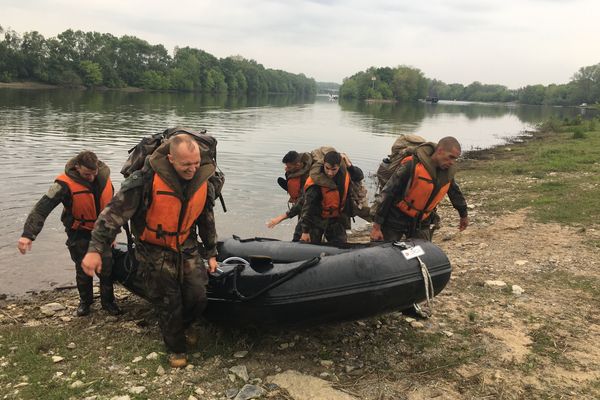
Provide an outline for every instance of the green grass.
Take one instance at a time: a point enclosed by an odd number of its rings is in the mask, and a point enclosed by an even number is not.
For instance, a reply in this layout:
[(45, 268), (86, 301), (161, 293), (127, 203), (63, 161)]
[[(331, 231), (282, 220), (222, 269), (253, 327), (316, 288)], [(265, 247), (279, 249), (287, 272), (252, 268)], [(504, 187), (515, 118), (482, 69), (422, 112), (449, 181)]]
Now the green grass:
[[(483, 207), (489, 211), (499, 213), (530, 207), (535, 219), (541, 222), (555, 222), (567, 224), (583, 224), (600, 222), (600, 208), (597, 201), (600, 196), (600, 130), (589, 131), (590, 127), (597, 128), (599, 124), (586, 121), (575, 127), (571, 126), (562, 127), (566, 132), (546, 134), (537, 134), (531, 139), (522, 143), (490, 150), (493, 154), (492, 160), (481, 160), (465, 163), (465, 169), (460, 172), (459, 179), (470, 181), (464, 188), (467, 195), (471, 194), (486, 193), (486, 198)], [(574, 140), (573, 131), (586, 133), (581, 137)], [(509, 146), (510, 151), (505, 150)]]
[[(155, 374), (156, 361), (150, 362), (145, 359), (135, 364), (130, 364), (135, 356), (144, 356), (154, 351), (160, 351), (162, 347), (161, 343), (138, 335), (121, 335), (107, 339), (105, 343), (98, 344), (99, 335), (82, 329), (61, 329), (56, 327), (32, 328), (17, 326), (2, 326), (0, 330), (0, 358), (11, 366), (0, 369), (0, 387), (6, 388), (9, 383), (15, 384), (23, 381), (23, 376), (27, 376), (29, 385), (19, 388), (19, 398), (32, 399), (61, 399), (87, 397), (86, 391), (92, 389), (95, 395), (110, 395), (122, 390), (121, 376), (108, 368), (113, 365), (117, 366), (117, 370), (122, 370), (126, 365), (147, 372), (150, 377)], [(76, 380), (84, 381), (85, 387), (73, 389), (69, 386)], [(63, 361), (56, 363), (51, 360), (52, 355), (64, 357)], [(71, 341), (77, 345), (73, 350), (66, 347)], [(56, 376), (57, 371), (64, 374), (60, 377)], [(105, 349), (113, 345), (113, 349)], [(15, 390), (5, 389), (11, 392)]]

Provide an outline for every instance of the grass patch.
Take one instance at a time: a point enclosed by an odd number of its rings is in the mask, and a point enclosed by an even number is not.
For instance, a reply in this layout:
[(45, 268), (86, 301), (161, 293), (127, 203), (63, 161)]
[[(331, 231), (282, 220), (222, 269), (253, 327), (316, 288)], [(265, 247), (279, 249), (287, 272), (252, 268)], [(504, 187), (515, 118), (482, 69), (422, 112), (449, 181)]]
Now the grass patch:
[[(146, 355), (153, 351), (158, 351), (162, 349), (161, 343), (138, 335), (121, 335), (102, 338), (98, 333), (83, 329), (64, 329), (46, 326), (43, 330), (38, 327), (6, 326), (0, 328), (0, 359), (9, 364), (0, 370), (0, 386), (9, 391), (19, 390), (18, 397), (26, 399), (54, 399), (81, 398), (92, 392), (96, 395), (113, 395), (122, 388), (121, 376), (115, 371), (121, 371), (128, 366), (144, 372), (149, 376), (153, 376), (156, 366), (156, 361), (151, 362), (144, 359), (139, 363), (131, 364), (134, 357)], [(26, 380), (28, 385), (12, 390), (8, 388)], [(80, 388), (72, 388), (71, 384), (80, 379), (85, 385)], [(51, 356), (59, 356), (65, 359), (60, 362), (54, 363)], [(72, 350), (67, 347), (72, 342), (77, 345)], [(98, 344), (102, 340), (106, 340), (106, 345)], [(105, 349), (110, 345), (113, 349)]]
[(558, 270), (550, 273), (542, 274), (541, 279), (547, 282), (552, 282), (555, 286), (564, 288), (565, 287), (579, 292), (583, 292), (588, 294), (592, 297), (593, 301), (600, 301), (600, 282), (596, 277), (576, 275), (565, 271)]
[[(567, 224), (583, 224), (600, 220), (600, 209), (597, 205), (597, 200), (600, 196), (600, 131), (588, 129), (599, 126), (594, 122), (585, 121), (575, 126), (561, 126), (557, 133), (538, 133), (532, 138), (521, 143), (489, 150), (492, 156), (485, 155), (474, 161), (465, 162), (459, 176), (459, 180), (468, 182), (464, 187), (467, 197), (482, 195), (485, 199), (481, 207), (492, 213), (500, 213), (528, 207), (532, 209), (533, 217), (540, 222), (555, 222)], [(574, 132), (586, 132), (583, 136), (573, 140)]]

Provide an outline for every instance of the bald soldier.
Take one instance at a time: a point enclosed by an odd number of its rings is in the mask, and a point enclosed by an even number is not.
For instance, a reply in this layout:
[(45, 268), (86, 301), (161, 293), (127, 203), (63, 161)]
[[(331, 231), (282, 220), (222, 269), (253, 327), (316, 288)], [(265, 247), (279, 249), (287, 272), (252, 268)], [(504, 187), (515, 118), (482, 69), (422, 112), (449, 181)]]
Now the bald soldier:
[(454, 179), (456, 171), (455, 163), (461, 153), (461, 146), (455, 138), (450, 136), (441, 139), (437, 144), (431, 143), (425, 143), (417, 147), (414, 156), (407, 157), (386, 184), (381, 193), (382, 198), (375, 215), (371, 233), (371, 240), (397, 241), (404, 237), (431, 240), (432, 232), (431, 228), (435, 214), (435, 209), (441, 200), (447, 195), (460, 217), (459, 230), (464, 230), (468, 226), (467, 205), (463, 195)]
[(214, 200), (214, 189), (208, 180), (216, 171), (213, 163), (201, 163), (201, 154), (198, 144), (192, 136), (185, 134), (178, 134), (162, 145), (151, 155), (142, 169), (135, 172), (123, 182), (121, 189), (100, 215), (93, 231), (89, 248), (81, 266), (89, 276), (101, 270), (101, 254), (108, 248), (124, 224), (131, 219), (131, 228), (135, 244), (135, 256), (139, 264), (138, 268), (144, 278), (145, 291), (157, 311), (162, 335), (169, 354), (170, 365), (175, 368), (181, 368), (187, 365), (186, 329), (188, 334), (188, 343), (196, 340), (189, 330), (191, 323), (201, 315), (206, 305), (207, 268), (199, 251), (198, 234), (202, 242), (208, 262), (208, 269), (212, 272), (216, 271), (217, 239), (213, 210)]

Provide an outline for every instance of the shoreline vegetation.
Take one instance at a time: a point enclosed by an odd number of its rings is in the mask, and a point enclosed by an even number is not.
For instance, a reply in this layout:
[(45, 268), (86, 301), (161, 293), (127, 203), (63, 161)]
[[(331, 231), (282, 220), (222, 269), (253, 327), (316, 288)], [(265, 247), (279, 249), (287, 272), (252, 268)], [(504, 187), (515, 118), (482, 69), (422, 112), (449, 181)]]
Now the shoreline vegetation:
[[(600, 190), (600, 120), (571, 119), (546, 121), (537, 131), (495, 148), (468, 152), (460, 162), (458, 179), (469, 204), (471, 225), (465, 232), (457, 232), (457, 214), (446, 201), (440, 207), (443, 225), (433, 241), (445, 251), (453, 264), (453, 276), (447, 288), (435, 299), (433, 318), (417, 321), (396, 311), (363, 320), (308, 327), (280, 328), (201, 325), (199, 345), (190, 352), (193, 365), (183, 370), (169, 370), (152, 306), (123, 290), (117, 290), (118, 299), (127, 314), (115, 318), (101, 312), (96, 304), (91, 317), (77, 318), (71, 316), (77, 305), (76, 291), (43, 292), (26, 298), (0, 299), (0, 391), (6, 398), (35, 399), (85, 398), (94, 400), (124, 398), (242, 399), (244, 390), (255, 390), (256, 397), (283, 400), (313, 398), (347, 399), (502, 398), (600, 398), (600, 350), (593, 343), (600, 343), (600, 259), (600, 211), (597, 206)], [(368, 240), (368, 232), (353, 234), (354, 241)]]
[(371, 67), (364, 71), (359, 72), (345, 79), (339, 90), (340, 98), (394, 100), (399, 102), (416, 101), (421, 99), (470, 101), (481, 102), (498, 102), (502, 103), (515, 102), (522, 104), (539, 105), (552, 105), (567, 106), (600, 104), (600, 63), (595, 65), (582, 67), (575, 73), (567, 84), (533, 85), (528, 85), (518, 89), (510, 89), (505, 86), (496, 84), (486, 84), (476, 81), (466, 86), (458, 83), (448, 84), (439, 80), (426, 77), (420, 69), (404, 65), (396, 67)]
[(316, 95), (317, 85), (315, 80), (304, 75), (267, 68), (255, 61), (236, 55), (220, 59), (202, 50), (189, 47), (175, 47), (172, 57), (162, 44), (154, 45), (134, 36), (116, 37), (108, 33), (76, 31), (69, 29), (53, 37), (47, 39), (36, 31), (26, 32), (22, 36), (13, 30), (0, 27), (0, 82), (6, 83), (28, 81), (65, 87), (110, 88), (132, 87), (150, 90), (170, 90), (186, 92), (227, 93), (258, 95), (269, 93), (284, 93), (307, 97)]

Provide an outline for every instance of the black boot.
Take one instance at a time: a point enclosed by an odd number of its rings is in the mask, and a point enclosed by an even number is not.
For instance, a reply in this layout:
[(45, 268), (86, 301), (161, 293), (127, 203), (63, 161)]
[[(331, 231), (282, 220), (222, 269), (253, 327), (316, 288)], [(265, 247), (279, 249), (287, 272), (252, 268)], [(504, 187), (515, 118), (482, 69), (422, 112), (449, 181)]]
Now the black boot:
[(93, 291), (92, 284), (91, 280), (88, 282), (77, 282), (77, 288), (79, 293), (80, 301), (76, 312), (76, 316), (80, 317), (85, 316), (90, 314), (90, 307), (93, 302)]
[(101, 278), (100, 287), (100, 291), (101, 303), (102, 309), (111, 315), (115, 316), (123, 313), (121, 309), (117, 305), (115, 302), (114, 293), (113, 289), (112, 282), (109, 283), (105, 282)]
[(90, 313), (90, 304), (86, 302), (82, 301), (81, 300), (76, 311), (76, 316), (80, 317), (89, 315)]

